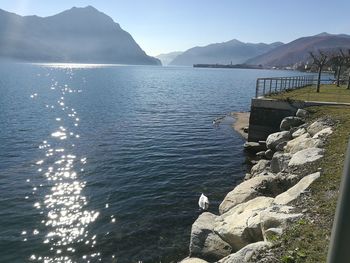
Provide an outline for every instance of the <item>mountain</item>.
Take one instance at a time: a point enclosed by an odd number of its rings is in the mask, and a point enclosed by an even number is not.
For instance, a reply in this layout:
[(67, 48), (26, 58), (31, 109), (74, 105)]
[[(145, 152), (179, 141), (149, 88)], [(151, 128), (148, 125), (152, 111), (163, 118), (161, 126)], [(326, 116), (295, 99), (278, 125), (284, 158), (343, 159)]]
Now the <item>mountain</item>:
[(338, 35), (330, 34), (324, 32), (317, 35), (307, 37), (303, 37), (295, 40), (291, 42), (280, 46), (266, 53), (253, 58), (246, 61), (247, 64), (259, 64), (270, 67), (273, 66), (290, 66), (302, 62), (307, 62), (310, 58), (309, 51), (317, 52), (318, 50), (322, 50), (330, 52), (339, 50), (339, 48), (346, 49), (350, 49), (350, 36), (343, 34)]
[(83, 8), (74, 7), (71, 9), (49, 17), (27, 16), (20, 16), (0, 9), (0, 58), (34, 62), (69, 62), (92, 63), (146, 64), (149, 65), (157, 65), (161, 64), (158, 59), (148, 56), (135, 41), (130, 34), (122, 29), (119, 24), (115, 23), (110, 17), (91, 6)]
[(161, 61), (163, 65), (167, 65), (172, 61), (179, 55), (183, 53), (184, 52), (179, 51), (175, 51), (175, 52), (166, 53), (164, 54), (160, 54), (156, 56), (155, 57), (161, 60)]
[(283, 43), (278, 42), (270, 44), (260, 43), (256, 44), (250, 43), (244, 43), (234, 39), (230, 41), (221, 43), (212, 44), (202, 47), (196, 47), (192, 48), (177, 56), (169, 65), (184, 65), (191, 66), (194, 64), (231, 64), (229, 63), (237, 64), (245, 62), (248, 59), (257, 56), (266, 52), (282, 44)]

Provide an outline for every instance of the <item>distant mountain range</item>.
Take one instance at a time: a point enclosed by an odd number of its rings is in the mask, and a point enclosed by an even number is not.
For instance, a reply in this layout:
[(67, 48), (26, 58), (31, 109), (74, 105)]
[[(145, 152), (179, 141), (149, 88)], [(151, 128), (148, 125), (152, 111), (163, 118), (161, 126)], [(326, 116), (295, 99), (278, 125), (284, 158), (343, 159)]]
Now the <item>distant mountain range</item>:
[(249, 59), (267, 52), (283, 44), (284, 43), (278, 42), (270, 44), (260, 43), (256, 44), (252, 43), (244, 43), (234, 39), (230, 41), (221, 43), (212, 44), (202, 47), (195, 47), (188, 50), (177, 56), (169, 65), (176, 65), (191, 66), (194, 64), (231, 64), (229, 63), (238, 64), (243, 63)]
[(33, 62), (65, 62), (88, 63), (109, 63), (147, 65), (161, 65), (161, 59), (164, 64), (188, 66), (195, 64), (237, 64), (260, 65), (267, 67), (281, 67), (292, 66), (309, 60), (309, 52), (318, 50), (335, 51), (341, 49), (350, 49), (350, 36), (343, 34), (339, 35), (324, 33), (313, 36), (303, 37), (286, 44), (276, 42), (271, 44), (259, 43), (244, 43), (235, 39), (226, 42), (191, 48), (184, 52), (174, 52), (159, 55), (155, 58), (147, 55), (140, 47), (129, 33), (125, 31), (110, 17), (91, 6), (83, 8), (74, 7), (70, 9), (49, 17), (23, 16), (8, 12), (0, 9), (0, 59)]
[(0, 58), (22, 61), (35, 62), (69, 62), (92, 63), (112, 63), (127, 64), (160, 65), (160, 60), (149, 56), (142, 50), (129, 33), (125, 31), (107, 15), (90, 6), (83, 8), (74, 8), (49, 17), (27, 16), (20, 16), (0, 9)]
[(295, 40), (289, 43), (282, 45), (259, 56), (250, 59), (245, 62), (248, 64), (253, 64), (257, 65), (260, 64), (266, 67), (271, 67), (273, 66), (280, 67), (293, 65), (297, 63), (306, 62), (310, 59), (309, 52), (311, 51), (316, 52), (320, 50), (331, 52), (338, 51), (340, 48), (345, 50), (350, 49), (350, 36), (342, 34), (338, 35), (330, 34), (326, 33), (322, 33), (314, 36), (304, 37)]
[(196, 47), (189, 49), (176, 57), (170, 63), (170, 65), (182, 65), (191, 66), (195, 64), (236, 64), (261, 65), (264, 67), (283, 67), (292, 66), (299, 63), (305, 63), (310, 60), (309, 51), (317, 52), (319, 50), (334, 52), (340, 49), (350, 49), (350, 36), (343, 34), (336, 35), (334, 34), (322, 33), (314, 36), (303, 37), (286, 44), (279, 42), (268, 44), (260, 43), (256, 44), (250, 43), (244, 43), (234, 39), (230, 41), (222, 43), (208, 45), (203, 47)]
[(154, 56), (159, 59), (160, 59), (163, 65), (167, 65), (172, 61), (178, 56), (184, 52), (179, 51), (175, 51), (175, 52), (166, 53), (157, 55), (158, 56)]

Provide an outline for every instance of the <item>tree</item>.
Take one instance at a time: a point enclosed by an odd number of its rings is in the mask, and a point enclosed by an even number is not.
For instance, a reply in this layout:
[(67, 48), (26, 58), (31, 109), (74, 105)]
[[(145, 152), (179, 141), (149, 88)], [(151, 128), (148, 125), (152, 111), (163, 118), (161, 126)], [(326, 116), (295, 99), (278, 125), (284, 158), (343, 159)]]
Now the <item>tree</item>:
[(345, 64), (346, 56), (343, 52), (342, 49), (340, 49), (338, 54), (333, 55), (330, 59), (329, 62), (331, 65), (335, 67), (335, 73), (334, 75), (336, 79), (336, 84), (338, 88), (340, 85), (340, 75), (341, 75), (344, 64)]
[(312, 64), (318, 67), (318, 75), (316, 92), (318, 93), (320, 91), (320, 87), (321, 75), (323, 67), (327, 64), (329, 60), (329, 56), (327, 54), (320, 50), (318, 50), (318, 54), (314, 54), (313, 52), (309, 52), (310, 55), (313, 60)]
[(341, 50), (342, 55), (344, 58), (344, 66), (347, 67), (348, 74), (347, 85), (347, 89), (350, 89), (350, 49), (347, 50), (348, 52), (344, 54), (345, 53)]

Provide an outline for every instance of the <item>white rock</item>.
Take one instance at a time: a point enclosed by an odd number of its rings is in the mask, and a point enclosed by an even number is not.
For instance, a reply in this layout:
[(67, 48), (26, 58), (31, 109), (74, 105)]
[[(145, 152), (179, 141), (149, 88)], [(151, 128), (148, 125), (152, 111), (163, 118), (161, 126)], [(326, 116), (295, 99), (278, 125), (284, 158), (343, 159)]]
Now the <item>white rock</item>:
[(293, 127), (297, 127), (303, 124), (304, 122), (301, 118), (297, 117), (289, 116), (291, 117), (286, 117), (281, 121), (280, 128), (281, 131), (288, 131)]
[(252, 242), (258, 241), (263, 239), (260, 224), (260, 218), (259, 213), (265, 209), (272, 205), (274, 198), (265, 197), (261, 196), (253, 199), (245, 203), (240, 204), (218, 218), (215, 226), (214, 231), (224, 240), (231, 245), (233, 251), (236, 251), (247, 245)]
[(323, 144), (321, 140), (317, 139), (310, 138), (310, 135), (307, 133), (304, 134), (288, 142), (285, 147), (284, 150), (292, 154), (305, 149), (310, 148), (317, 147), (321, 147)]
[(312, 138), (315, 139), (325, 139), (330, 135), (333, 133), (332, 128), (330, 127), (328, 127), (316, 133)]
[(296, 113), (296, 116), (302, 118), (304, 118), (308, 116), (309, 112), (303, 109), (298, 109)]
[(231, 246), (221, 239), (213, 230), (215, 225), (215, 221), (217, 216), (209, 212), (205, 212), (200, 215), (197, 220), (193, 223), (191, 231), (190, 244), (189, 251), (190, 249), (190, 257), (198, 257), (210, 260), (217, 260), (230, 254), (231, 252)]
[(276, 152), (273, 156), (273, 157), (271, 161), (271, 171), (274, 173), (278, 173), (287, 169), (288, 167), (289, 162), (292, 156), (291, 154), (287, 153), (280, 152)]
[(253, 176), (267, 170), (267, 169), (270, 165), (270, 161), (268, 160), (259, 160), (257, 164), (256, 164), (252, 167), (250, 172), (252, 175)]
[(313, 183), (316, 179), (320, 177), (320, 173), (318, 172), (306, 176), (303, 178), (295, 185), (285, 192), (275, 197), (274, 202), (274, 203), (282, 205), (286, 205), (295, 200)]
[(272, 175), (260, 176), (254, 177), (248, 180), (244, 181), (240, 184), (235, 187), (232, 191), (228, 193), (219, 207), (219, 214), (224, 214), (225, 213), (237, 205), (248, 201), (258, 196), (270, 196), (274, 197), (285, 191), (295, 184), (297, 181), (289, 176), (270, 174)]
[(275, 147), (279, 144), (283, 142), (287, 141), (291, 139), (290, 133), (287, 131), (281, 131), (283, 132), (278, 132), (270, 134), (267, 138), (266, 141), (266, 145), (268, 149), (275, 150)]
[(307, 132), (305, 128), (300, 128), (296, 130), (292, 135), (293, 139), (294, 138), (298, 137), (306, 133)]
[(259, 193), (257, 189), (263, 185), (264, 185), (266, 181), (270, 181), (274, 180), (274, 176), (263, 176), (259, 177), (255, 177), (245, 181), (235, 187), (232, 191), (228, 193), (221, 204), (220, 203), (219, 210), (220, 214), (222, 214), (233, 208), (235, 206), (242, 203), (250, 200), (256, 197), (261, 195), (261, 193)]
[(193, 258), (187, 257), (189, 258), (186, 258), (179, 262), (182, 263), (208, 263), (208, 262), (199, 258)]
[(318, 120), (320, 121), (316, 121), (311, 124), (307, 129), (308, 133), (312, 136), (313, 136), (317, 133), (324, 129), (330, 127), (327, 124), (322, 121)]
[(311, 164), (319, 160), (323, 157), (324, 151), (323, 149), (317, 148), (307, 148), (309, 149), (302, 150), (294, 154), (291, 159), (288, 165), (288, 166), (292, 168), (296, 168), (309, 164)]
[(280, 233), (287, 227), (289, 223), (300, 218), (302, 214), (293, 212), (294, 208), (290, 206), (278, 205), (271, 203), (271, 198), (267, 197), (258, 197), (245, 203), (238, 205), (226, 213), (217, 218), (214, 230), (223, 240), (230, 244), (233, 251), (237, 251), (250, 243), (264, 240), (264, 234), (268, 229), (275, 228), (280, 228)]
[(268, 242), (261, 241), (259, 242), (253, 243), (246, 246), (235, 253), (228, 256), (217, 262), (222, 263), (246, 263), (251, 262), (253, 256), (257, 255), (263, 251), (269, 249), (272, 245), (272, 243)]
[(250, 175), (249, 179), (254, 177), (258, 177), (271, 176), (276, 176), (276, 174), (272, 173), (268, 170), (265, 170), (260, 173), (252, 175)]
[(260, 213), (261, 226), (263, 234), (267, 229), (276, 228), (286, 229), (288, 225), (292, 222), (294, 222), (300, 218), (301, 218), (303, 214), (299, 213), (293, 213), (294, 208), (290, 206), (289, 206), (273, 205), (275, 206), (271, 206)]

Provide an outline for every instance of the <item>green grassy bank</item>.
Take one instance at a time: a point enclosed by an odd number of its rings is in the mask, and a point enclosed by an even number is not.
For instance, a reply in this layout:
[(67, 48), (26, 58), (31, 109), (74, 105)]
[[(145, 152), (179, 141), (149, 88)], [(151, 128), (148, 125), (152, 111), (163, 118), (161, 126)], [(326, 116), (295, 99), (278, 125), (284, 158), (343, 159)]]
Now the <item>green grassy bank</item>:
[[(350, 107), (346, 106), (320, 106), (306, 109), (311, 113), (308, 121), (312, 121), (321, 117), (326, 117), (335, 121), (334, 133), (330, 137), (327, 142), (325, 149), (325, 155), (322, 161), (318, 165), (321, 169), (322, 173), (321, 177), (312, 184), (310, 191), (296, 201), (294, 205), (304, 213), (305, 217), (289, 228), (282, 236), (273, 240), (277, 245), (275, 249), (276, 259), (280, 262), (290, 263), (309, 262), (315, 263), (326, 262), (331, 233), (332, 226), (334, 218), (346, 151), (350, 133)], [(334, 85), (321, 85), (321, 93), (316, 93), (314, 86), (271, 96), (272, 98), (279, 99), (326, 101), (334, 101), (336, 97), (342, 102), (350, 102), (350, 91), (343, 87), (337, 87)], [(341, 95), (334, 95), (335, 89)]]
[(350, 103), (350, 90), (345, 88), (347, 87), (344, 85), (338, 87), (335, 85), (321, 85), (319, 94), (318, 92), (317, 94), (315, 85), (307, 87), (289, 91), (287, 91), (269, 96), (270, 98), (277, 99), (284, 99), (282, 100), (290, 99), (295, 100), (312, 101), (316, 101), (335, 102)]

